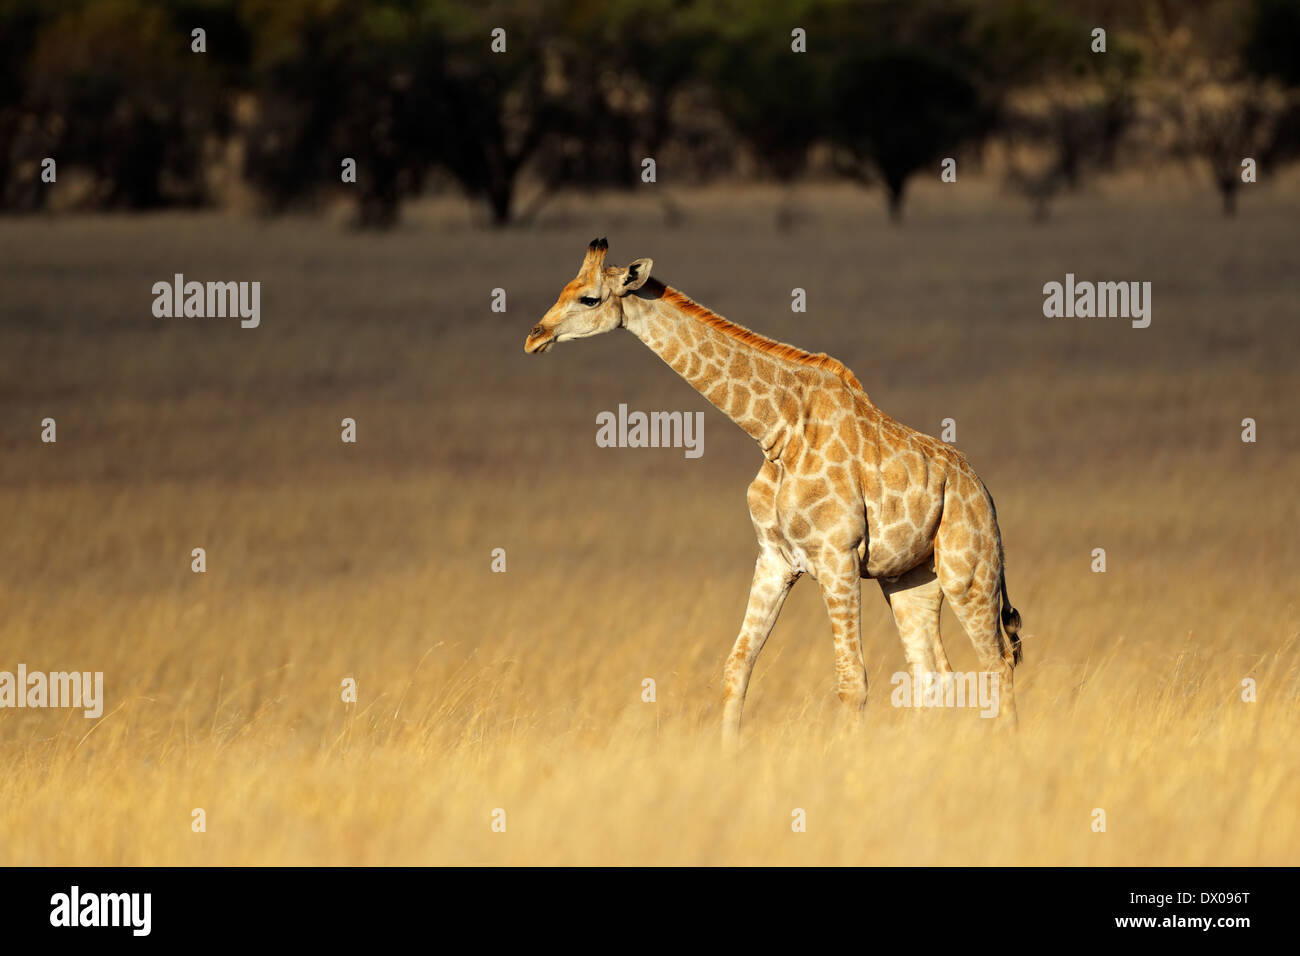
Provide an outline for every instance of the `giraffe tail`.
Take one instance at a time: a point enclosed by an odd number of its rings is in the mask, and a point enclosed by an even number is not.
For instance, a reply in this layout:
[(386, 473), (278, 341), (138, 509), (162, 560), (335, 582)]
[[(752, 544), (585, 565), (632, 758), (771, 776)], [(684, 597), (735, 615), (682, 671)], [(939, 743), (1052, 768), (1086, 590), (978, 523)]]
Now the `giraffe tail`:
[(1010, 643), (1013, 667), (1022, 661), (1022, 643), (1019, 634), (1022, 625), (1021, 616), (1018, 610), (1012, 606), (1007, 590), (1004, 566), (1000, 576), (1001, 598), (1001, 620), (1003, 629)]

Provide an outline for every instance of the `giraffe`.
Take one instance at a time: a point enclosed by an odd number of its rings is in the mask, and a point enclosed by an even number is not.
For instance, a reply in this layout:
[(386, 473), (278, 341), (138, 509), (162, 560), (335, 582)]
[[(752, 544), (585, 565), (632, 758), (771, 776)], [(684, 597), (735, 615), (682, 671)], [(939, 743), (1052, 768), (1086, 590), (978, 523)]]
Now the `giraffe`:
[(723, 739), (735, 746), (751, 671), (796, 580), (805, 573), (819, 585), (832, 627), (837, 694), (853, 724), (865, 708), (867, 685), (861, 642), (861, 579), (876, 579), (893, 615), (914, 680), (952, 672), (939, 632), (941, 604), (946, 597), (975, 648), (981, 667), (999, 680), (998, 716), (1014, 727), (1013, 667), (1021, 661), (1020, 618), (1007, 593), (1001, 537), (992, 497), (962, 453), (946, 443), (901, 424), (876, 407), (852, 372), (835, 358), (785, 345), (726, 320), (651, 276), (652, 260), (639, 257), (626, 266), (606, 266), (607, 240), (592, 240), (579, 273), (525, 338), (525, 353), (542, 354), (558, 343), (626, 328), (757, 442), (765, 458), (746, 495), (759, 549), (744, 622), (724, 666)]

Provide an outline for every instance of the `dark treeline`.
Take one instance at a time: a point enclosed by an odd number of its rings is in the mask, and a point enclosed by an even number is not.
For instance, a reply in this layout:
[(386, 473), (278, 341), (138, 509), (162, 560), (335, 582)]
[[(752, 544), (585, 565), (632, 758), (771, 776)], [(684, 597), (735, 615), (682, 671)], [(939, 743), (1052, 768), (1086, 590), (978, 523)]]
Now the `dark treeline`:
[[(960, 151), (976, 152), (989, 137), (1034, 145), (1051, 160), (1033, 172), (1012, 171), (1029, 195), (1075, 185), (1083, 169), (1113, 164), (1125, 137), (1141, 126), (1150, 147), (1207, 161), (1230, 212), (1242, 155), (1273, 163), (1295, 154), (1300, 6), (1292, 0), (1221, 2), (1037, 2), (1033, 0), (715, 0), (518, 0), (514, 2), (287, 0), (0, 0), (0, 209), (31, 212), (49, 202), (40, 164), (47, 157), (88, 180), (81, 208), (134, 210), (215, 202), (214, 167), (234, 168), (270, 213), (309, 203), (340, 183), (342, 159), (355, 159), (359, 223), (383, 227), (395, 221), (402, 203), (438, 176), (481, 202), (495, 225), (531, 217), (548, 196), (571, 186), (637, 187), (646, 158), (654, 158), (661, 181), (696, 181), (750, 167), (786, 184), (804, 175), (814, 154), (831, 170), (885, 191), (893, 217), (901, 216), (908, 179)], [(1106, 28), (1106, 53), (1094, 52), (1092, 31)], [(519, 196), (522, 177), (539, 186), (525, 205)], [(1214, 88), (1203, 109), (1193, 92)], [(203, 52), (194, 52), (194, 30), (203, 30)]]

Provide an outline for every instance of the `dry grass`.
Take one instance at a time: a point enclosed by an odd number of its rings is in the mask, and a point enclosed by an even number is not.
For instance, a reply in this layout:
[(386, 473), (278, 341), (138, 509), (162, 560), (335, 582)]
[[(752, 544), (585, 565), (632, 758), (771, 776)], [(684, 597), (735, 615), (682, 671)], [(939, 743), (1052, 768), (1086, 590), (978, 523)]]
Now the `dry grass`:
[[(1179, 199), (1131, 192), (1064, 201), (1046, 228), (986, 197), (948, 205), (938, 188), (920, 192), (904, 230), (887, 228), (875, 202), (848, 190), (807, 190), (808, 226), (786, 238), (769, 228), (773, 197), (763, 192), (678, 197), (701, 213), (679, 230), (656, 225), (652, 205), (613, 200), (556, 205), (544, 230), (491, 233), (461, 226), (455, 207), (431, 206), (389, 237), (350, 236), (305, 219), (264, 225), (214, 216), (0, 222), (0, 515), (0, 668), (104, 670), (108, 703), (98, 722), (64, 711), (0, 710), (0, 864), (839, 863), (1293, 864), (1300, 862), (1297, 619), (1297, 342), (1296, 199), (1277, 193), (1245, 197), (1238, 222), (1222, 223), (1209, 193)], [(829, 630), (814, 584), (799, 584), (755, 673), (742, 755), (723, 761), (716, 750), (721, 665), (742, 615), (755, 551), (743, 494), (761, 459), (753, 444), (636, 342), (620, 333), (527, 359), (521, 341), (599, 233), (611, 236), (611, 262), (652, 255), (658, 275), (722, 314), (779, 339), (842, 358), (886, 411), (933, 434), (945, 416), (999, 502), (1014, 596), (1030, 635), (1018, 679), (1021, 731), (999, 735), (971, 712), (918, 715), (889, 707), (889, 675), (903, 667), (902, 651), (874, 583), (864, 583), (864, 633), (872, 689), (864, 733), (836, 733)], [(1065, 274), (1154, 282), (1154, 323), (1141, 332), (1118, 320), (1045, 320), (1040, 287)], [(152, 318), (150, 284), (179, 270), (196, 279), (261, 279), (263, 324)], [(594, 414), (623, 402), (640, 409), (706, 409), (705, 454), (596, 448)], [(945, 611), (946, 644), (957, 668), (975, 667), (969, 644)], [(338, 441), (341, 417), (358, 419), (358, 445)], [(36, 440), (44, 416), (58, 419), (58, 445)], [(792, 287), (808, 289), (809, 314), (789, 313)], [(1238, 440), (1244, 416), (1259, 421), (1258, 445)], [(194, 546), (208, 549), (208, 574), (188, 570)], [(507, 315), (487, 309), (495, 286), (509, 292)], [(1092, 548), (1107, 549), (1109, 573), (1089, 572)], [(359, 704), (340, 702), (341, 679), (358, 681)], [(507, 549), (508, 573), (490, 573), (494, 547)], [(192, 808), (207, 810), (207, 833), (190, 832)], [(808, 811), (808, 833), (791, 833), (793, 808)], [(1240, 701), (1244, 677), (1258, 681), (1258, 703)], [(657, 680), (658, 703), (640, 702), (645, 677)], [(496, 807), (508, 811), (506, 834), (488, 827)], [(1090, 830), (1096, 807), (1108, 812), (1108, 832)]]

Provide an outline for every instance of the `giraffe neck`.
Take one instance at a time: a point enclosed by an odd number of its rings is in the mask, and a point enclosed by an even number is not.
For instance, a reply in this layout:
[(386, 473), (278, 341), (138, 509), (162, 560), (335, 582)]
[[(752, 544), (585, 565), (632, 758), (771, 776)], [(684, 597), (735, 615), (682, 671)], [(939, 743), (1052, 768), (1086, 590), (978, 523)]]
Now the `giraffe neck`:
[(767, 458), (774, 459), (784, 446), (791, 428), (798, 422), (804, 394), (802, 378), (781, 358), (767, 353), (722, 328), (699, 317), (701, 313), (754, 338), (760, 338), (721, 319), (652, 278), (641, 295), (628, 295), (623, 301), (625, 326), (709, 401), (757, 441)]

